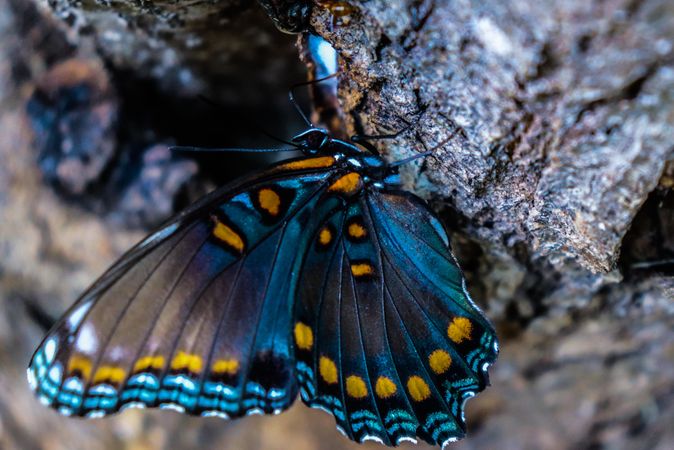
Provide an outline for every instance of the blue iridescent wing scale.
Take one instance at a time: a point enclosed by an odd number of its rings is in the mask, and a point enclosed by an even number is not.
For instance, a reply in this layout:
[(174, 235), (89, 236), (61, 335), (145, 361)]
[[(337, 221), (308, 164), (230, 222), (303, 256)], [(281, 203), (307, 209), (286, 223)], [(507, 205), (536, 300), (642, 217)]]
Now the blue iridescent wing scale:
[(470, 299), (465, 289), (463, 277), (449, 249), (447, 235), (425, 204), (409, 193), (371, 191), (345, 209), (345, 213), (334, 215), (315, 228), (314, 245), (309, 247), (298, 285), (295, 328), (303, 331), (295, 335), (300, 389), (304, 403), (327, 411), (335, 416), (339, 429), (355, 441), (374, 440), (391, 446), (419, 437), (433, 444), (443, 444), (460, 438), (465, 434), (464, 403), (488, 384), (487, 368), (495, 359), (498, 350), (494, 330)]
[(292, 277), (290, 273), (298, 244), (302, 242), (303, 225), (312, 211), (332, 169), (333, 157), (317, 157), (286, 162), (257, 177), (221, 189), (181, 214), (130, 251), (85, 293), (49, 333), (34, 355), (28, 370), (28, 376), (41, 401), (58, 409), (64, 414), (83, 416), (103, 416), (129, 406), (166, 407), (193, 414), (236, 417), (244, 414), (278, 412), (292, 403), (296, 394), (293, 350), (290, 346)]

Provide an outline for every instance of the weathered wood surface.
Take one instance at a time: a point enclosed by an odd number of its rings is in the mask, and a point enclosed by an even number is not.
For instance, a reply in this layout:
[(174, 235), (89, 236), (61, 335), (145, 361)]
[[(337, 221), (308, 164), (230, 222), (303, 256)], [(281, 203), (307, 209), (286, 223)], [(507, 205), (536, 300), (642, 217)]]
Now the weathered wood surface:
[[(453, 232), (455, 249), (469, 277), (471, 291), (497, 325), (504, 350), (492, 371), (492, 386), (468, 405), (469, 436), (457, 448), (548, 449), (585, 448), (674, 449), (674, 284), (671, 266), (660, 262), (674, 257), (674, 4), (669, 0), (550, 1), (384, 0), (356, 3), (348, 16), (336, 21), (323, 6), (315, 6), (311, 26), (334, 45), (341, 57), (340, 98), (352, 131), (370, 133), (394, 132), (413, 124), (397, 140), (377, 143), (394, 160), (451, 139), (422, 164), (406, 168), (408, 187), (429, 198)], [(41, 317), (58, 315), (96, 276), (144, 232), (136, 226), (151, 223), (221, 179), (231, 161), (200, 167), (165, 153), (165, 144), (175, 132), (181, 140), (200, 138), (198, 126), (147, 119), (154, 100), (176, 115), (185, 104), (170, 101), (204, 93), (223, 102), (227, 118), (245, 109), (256, 117), (277, 117), (277, 130), (287, 130), (291, 122), (282, 104), (286, 88), (302, 74), (289, 37), (276, 32), (265, 17), (242, 1), (200, 2), (37, 2), (0, 0), (0, 280), (0, 448), (357, 448), (334, 431), (332, 418), (299, 405), (277, 418), (249, 418), (235, 423), (188, 418), (165, 412), (128, 412), (108, 420), (85, 422), (60, 418), (36, 403), (25, 384), (24, 367), (42, 334)], [(82, 109), (60, 115), (56, 121), (81, 139), (45, 143), (36, 138), (25, 107), (36, 86), (44, 95), (37, 111), (53, 110), (49, 87), (62, 82), (58, 73), (83, 74), (92, 88)], [(223, 120), (221, 133), (203, 139), (257, 143)], [(68, 158), (63, 149), (83, 151), (96, 145), (86, 159)], [(48, 15), (53, 9), (64, 22)]]

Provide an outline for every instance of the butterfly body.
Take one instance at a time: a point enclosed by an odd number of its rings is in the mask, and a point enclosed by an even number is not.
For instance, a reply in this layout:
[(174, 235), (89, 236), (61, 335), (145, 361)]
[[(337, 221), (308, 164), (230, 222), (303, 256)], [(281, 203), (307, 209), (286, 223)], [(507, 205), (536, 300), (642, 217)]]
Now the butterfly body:
[(334, 414), (339, 428), (354, 441), (376, 440), (391, 446), (418, 437), (441, 445), (464, 435), (463, 403), (487, 385), (487, 368), (497, 356), (495, 331), (470, 299), (444, 229), (422, 200), (399, 188), (397, 171), (376, 154), (369, 153), (350, 143), (330, 138), (325, 130), (311, 128), (293, 140), (306, 149), (304, 157), (283, 162), (262, 173), (216, 190), (170, 221), (131, 250), (99, 279), (50, 331), (31, 361), (27, 377), (41, 401), (67, 415), (95, 417), (114, 413), (126, 407), (163, 407), (195, 415), (229, 418), (258, 413), (277, 413), (286, 409), (300, 392), (304, 403)]

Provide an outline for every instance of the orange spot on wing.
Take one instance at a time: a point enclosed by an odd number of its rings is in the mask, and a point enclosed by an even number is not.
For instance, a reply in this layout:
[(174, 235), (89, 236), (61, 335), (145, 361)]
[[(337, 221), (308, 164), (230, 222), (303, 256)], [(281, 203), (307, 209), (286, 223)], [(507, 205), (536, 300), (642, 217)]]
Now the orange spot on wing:
[(358, 223), (351, 223), (348, 227), (348, 234), (352, 237), (358, 239), (363, 237), (366, 236), (367, 232), (364, 226)]
[(333, 384), (337, 383), (338, 379), (338, 375), (336, 366), (334, 362), (329, 358), (325, 356), (321, 356), (319, 360), (319, 372), (324, 381), (329, 384)]
[(202, 358), (197, 355), (191, 354), (181, 351), (179, 351), (172, 360), (171, 365), (171, 369), (177, 371), (182, 370), (186, 370), (192, 373), (200, 373), (202, 368)]
[(299, 348), (303, 350), (309, 350), (313, 345), (313, 333), (311, 328), (305, 324), (301, 322), (297, 322), (294, 328), (294, 335), (296, 343)]
[(368, 394), (367, 386), (361, 377), (354, 375), (350, 375), (346, 380), (346, 388), (348, 395), (353, 398), (360, 399), (366, 397)]
[(222, 222), (214, 218), (215, 222), (215, 227), (213, 231), (213, 235), (218, 239), (226, 244), (238, 252), (243, 253), (245, 246), (244, 242), (241, 236), (231, 228)]
[(446, 372), (449, 368), (452, 362), (451, 357), (445, 350), (438, 349), (429, 354), (429, 364), (434, 373), (439, 374)]
[(458, 344), (465, 340), (471, 340), (472, 324), (468, 318), (462, 317), (455, 317), (448, 327), (447, 332), (449, 338), (454, 342)]
[(357, 263), (351, 265), (351, 270), (353, 275), (357, 277), (365, 276), (374, 274), (374, 268), (370, 264), (366, 263)]
[(273, 189), (267, 188), (262, 188), (258, 193), (258, 200), (261, 208), (273, 216), (277, 216), (280, 211), (281, 201), (280, 197)]
[(319, 243), (324, 246), (329, 244), (332, 240), (332, 232), (326, 227), (325, 227), (320, 230), (319, 235)]
[(71, 374), (75, 372), (79, 372), (82, 379), (87, 380), (90, 378), (92, 369), (92, 363), (90, 359), (84, 356), (78, 355), (74, 355), (69, 359), (68, 366), (68, 373)]
[(138, 359), (134, 365), (133, 372), (140, 372), (148, 370), (163, 370), (165, 363), (165, 358), (160, 355), (155, 356), (145, 356)]
[(104, 382), (110, 382), (118, 384), (122, 383), (124, 381), (126, 373), (125, 370), (120, 367), (114, 366), (102, 366), (97, 369), (93, 379), (93, 384)]
[(425, 400), (430, 397), (430, 389), (428, 385), (421, 377), (414, 375), (409, 378), (407, 384), (408, 391), (410, 395), (415, 401), (419, 402)]
[(357, 192), (361, 189), (363, 184), (361, 176), (355, 172), (351, 172), (336, 180), (333, 184), (329, 186), (328, 190), (331, 192), (337, 192), (342, 193), (347, 195), (351, 195)]
[(232, 375), (236, 374), (239, 368), (239, 361), (235, 359), (222, 359), (214, 362), (212, 366), (212, 371), (216, 374), (223, 374)]
[(326, 168), (331, 166), (335, 163), (335, 159), (330, 156), (323, 156), (325, 157), (308, 158), (296, 161), (289, 162), (281, 165), (279, 169), (288, 170), (298, 170), (320, 168)]
[(397, 387), (393, 381), (389, 378), (384, 376), (380, 376), (377, 380), (375, 386), (375, 391), (378, 397), (385, 399), (390, 397), (394, 395), (397, 391)]

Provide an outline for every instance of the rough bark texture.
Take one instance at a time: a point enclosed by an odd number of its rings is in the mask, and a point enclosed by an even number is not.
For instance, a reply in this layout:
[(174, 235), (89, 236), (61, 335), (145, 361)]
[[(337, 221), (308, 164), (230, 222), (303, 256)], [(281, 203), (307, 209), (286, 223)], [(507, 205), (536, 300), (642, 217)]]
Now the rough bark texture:
[[(374, 0), (351, 4), (344, 16), (326, 1), (317, 2), (310, 22), (316, 31), (340, 52), (340, 97), (351, 132), (374, 134), (407, 130), (395, 140), (376, 143), (393, 160), (438, 145), (433, 157), (404, 169), (407, 187), (430, 199), (453, 234), (456, 253), (468, 275), (471, 292), (497, 326), (504, 350), (491, 372), (492, 386), (468, 405), (469, 435), (456, 448), (579, 448), (674, 449), (674, 270), (674, 3), (667, 0), (535, 1)], [(107, 420), (84, 422), (58, 417), (32, 399), (23, 371), (50, 318), (57, 317), (76, 296), (145, 231), (133, 226), (153, 224), (212, 185), (244, 169), (227, 161), (200, 160), (200, 165), (167, 153), (166, 144), (255, 144), (249, 132), (230, 122), (243, 111), (283, 132), (293, 125), (283, 100), (287, 86), (303, 75), (289, 37), (275, 31), (266, 17), (242, 1), (198, 2), (99, 2), (0, 0), (0, 296), (0, 448), (360, 448), (335, 433), (332, 418), (297, 405), (280, 417), (247, 419), (233, 423), (184, 417), (165, 412), (128, 412)], [(225, 120), (193, 98), (201, 93), (223, 102)]]

